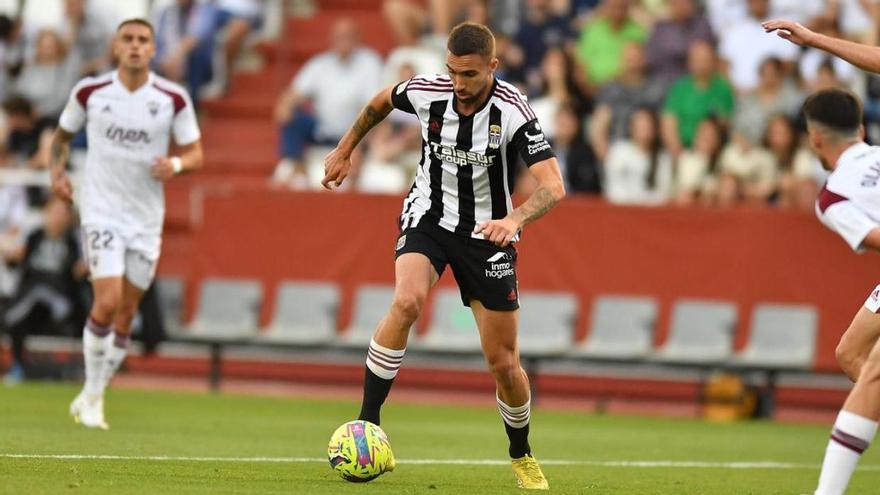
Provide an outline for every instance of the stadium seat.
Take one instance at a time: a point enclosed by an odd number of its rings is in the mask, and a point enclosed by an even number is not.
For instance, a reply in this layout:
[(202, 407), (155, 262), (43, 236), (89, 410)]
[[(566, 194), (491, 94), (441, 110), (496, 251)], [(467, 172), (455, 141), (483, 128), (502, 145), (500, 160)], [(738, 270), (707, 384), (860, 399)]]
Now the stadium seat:
[(755, 309), (752, 315), (750, 339), (747, 346), (733, 357), (730, 362), (734, 366), (765, 369), (808, 369), (812, 366), (815, 352), (818, 314), (814, 307), (807, 305), (769, 304), (759, 304)]
[(278, 290), (273, 318), (268, 327), (259, 337), (259, 341), (268, 343), (287, 344), (309, 346), (329, 344), (335, 339), (337, 315), (339, 306), (339, 291), (337, 287), (329, 283), (295, 282), (289, 281), (281, 284)]
[(260, 309), (262, 301), (262, 287), (257, 280), (217, 278), (208, 278), (202, 282), (197, 310), (193, 321), (189, 327), (187, 338), (195, 340), (216, 341), (232, 341), (247, 340), (257, 335)]
[(413, 340), (409, 348), (413, 350), (452, 353), (480, 353), (482, 349), (478, 329), (471, 309), (463, 305), (458, 289), (452, 288), (438, 289), (435, 299), (433, 313), (430, 324), (425, 335)]
[(374, 285), (368, 284), (358, 288), (355, 297), (352, 321), (349, 326), (335, 342), (338, 346), (367, 349), (377, 326), (388, 310), (393, 299), (393, 287), (386, 285)]
[(162, 314), (162, 320), (164, 324), (167, 335), (172, 337), (181, 335), (183, 327), (183, 315), (185, 288), (183, 278), (172, 276), (164, 276), (157, 279), (155, 288)]
[(624, 360), (641, 359), (648, 355), (653, 345), (653, 336), (657, 313), (657, 304), (654, 299), (647, 297), (623, 296), (597, 296), (593, 305), (589, 334), (584, 342), (573, 350), (572, 355), (594, 359)]
[(737, 318), (737, 310), (734, 304), (729, 302), (685, 299), (677, 301), (673, 310), (671, 331), (666, 343), (652, 355), (651, 359), (658, 362), (703, 365), (722, 363), (730, 357), (732, 350), (733, 335)]
[(573, 294), (562, 292), (552, 292), (522, 291), (520, 295), (521, 304), (519, 330), (519, 346), (521, 354), (525, 357), (545, 357), (563, 354), (573, 344), (574, 332), (578, 310), (578, 300)]

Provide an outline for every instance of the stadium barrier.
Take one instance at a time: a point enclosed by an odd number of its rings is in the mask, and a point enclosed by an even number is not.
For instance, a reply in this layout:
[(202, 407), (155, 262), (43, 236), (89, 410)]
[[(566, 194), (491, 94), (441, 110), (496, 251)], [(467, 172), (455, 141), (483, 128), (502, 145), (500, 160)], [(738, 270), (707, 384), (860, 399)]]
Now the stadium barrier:
[[(758, 304), (768, 302), (807, 305), (819, 309), (814, 371), (837, 372), (833, 349), (857, 309), (877, 282), (875, 262), (870, 256), (856, 256), (833, 234), (825, 230), (812, 215), (748, 207), (725, 210), (701, 209), (614, 207), (596, 200), (571, 197), (545, 218), (525, 228), (518, 264), (521, 289), (574, 293), (579, 303), (575, 339), (586, 338), (594, 300), (601, 294), (644, 295), (657, 301), (657, 327), (652, 345), (661, 348), (668, 339), (675, 301), (686, 298), (732, 302), (740, 315), (751, 315)], [(186, 249), (165, 250), (159, 272), (181, 276), (187, 281), (184, 318), (188, 320), (194, 313), (200, 281), (213, 275), (260, 280), (264, 297), (258, 323), (264, 327), (270, 321), (279, 284), (286, 280), (329, 282), (341, 289), (337, 331), (350, 327), (356, 289), (366, 284), (392, 284), (396, 221), (401, 201), (399, 197), (317, 193), (293, 194), (260, 190), (246, 190), (205, 196), (201, 224), (192, 228)], [(749, 317), (738, 318), (733, 329), (733, 349), (742, 350), (749, 341)], [(439, 287), (455, 287), (448, 269)], [(429, 322), (433, 308), (429, 304), (422, 319)]]

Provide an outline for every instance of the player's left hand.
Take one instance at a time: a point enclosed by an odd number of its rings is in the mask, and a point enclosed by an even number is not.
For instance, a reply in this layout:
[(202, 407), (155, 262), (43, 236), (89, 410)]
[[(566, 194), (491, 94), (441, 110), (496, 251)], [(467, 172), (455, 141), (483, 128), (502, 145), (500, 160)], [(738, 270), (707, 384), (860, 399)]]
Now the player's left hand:
[(484, 239), (491, 241), (496, 245), (502, 247), (507, 247), (522, 226), (514, 219), (509, 216), (502, 219), (487, 221), (476, 227), (474, 233), (477, 234), (483, 233)]
[(762, 23), (762, 26), (767, 33), (776, 32), (779, 37), (801, 46), (812, 46), (813, 40), (816, 35), (813, 31), (794, 21), (786, 20), (769, 20)]
[(156, 157), (153, 165), (151, 168), (151, 175), (156, 179), (162, 181), (166, 181), (175, 175), (174, 169), (173, 165), (168, 157)]

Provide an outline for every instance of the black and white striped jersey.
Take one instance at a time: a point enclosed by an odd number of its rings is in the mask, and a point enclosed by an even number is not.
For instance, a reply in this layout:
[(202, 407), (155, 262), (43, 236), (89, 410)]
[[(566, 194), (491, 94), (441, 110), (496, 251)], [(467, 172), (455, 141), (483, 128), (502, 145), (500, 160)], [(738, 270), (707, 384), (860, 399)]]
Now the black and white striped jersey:
[(446, 75), (415, 76), (397, 85), (392, 92), (392, 103), (395, 108), (418, 116), (422, 127), (422, 154), (415, 181), (404, 202), (400, 223), (401, 231), (427, 221), (460, 235), (482, 238), (482, 234), (473, 236), (475, 227), (485, 221), (504, 218), (513, 209), (511, 194), (514, 188), (516, 157), (521, 156), (527, 167), (554, 156), (531, 107), (524, 96), (511, 84), (495, 79), (488, 99), (475, 113), (465, 116), (456, 112), (452, 80)]

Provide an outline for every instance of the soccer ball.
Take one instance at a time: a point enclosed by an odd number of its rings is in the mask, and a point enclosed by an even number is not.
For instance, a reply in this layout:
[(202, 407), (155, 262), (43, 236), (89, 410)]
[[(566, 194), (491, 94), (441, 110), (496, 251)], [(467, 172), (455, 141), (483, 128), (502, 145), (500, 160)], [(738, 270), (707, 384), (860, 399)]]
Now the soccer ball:
[(393, 468), (394, 459), (390, 444), (384, 431), (378, 426), (370, 422), (358, 420), (343, 424), (332, 434), (328, 447), (328, 457), (330, 465), (343, 479), (352, 482), (366, 482), (374, 479)]

